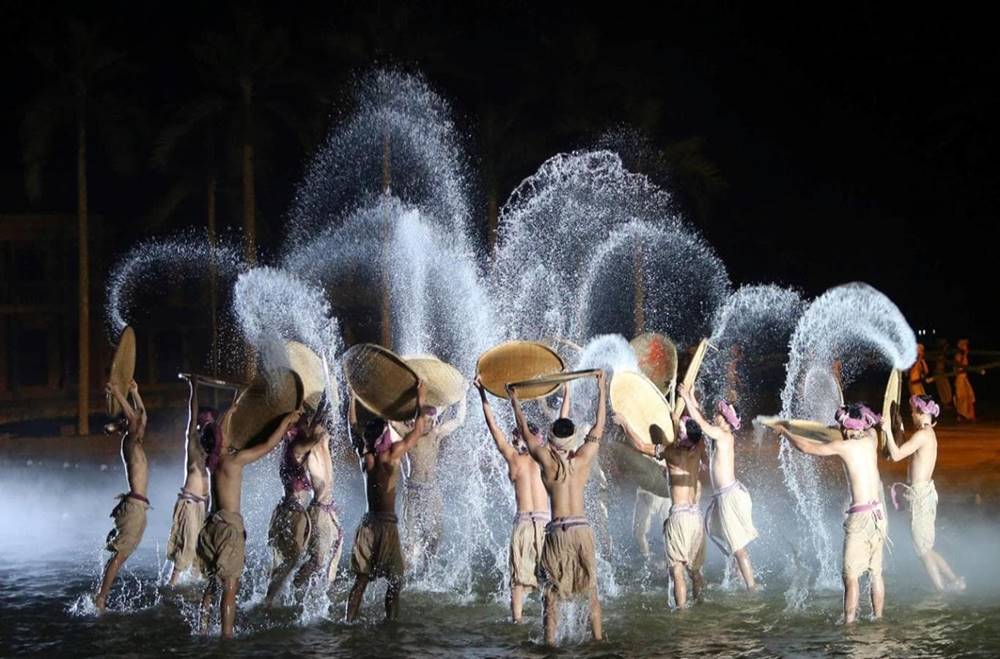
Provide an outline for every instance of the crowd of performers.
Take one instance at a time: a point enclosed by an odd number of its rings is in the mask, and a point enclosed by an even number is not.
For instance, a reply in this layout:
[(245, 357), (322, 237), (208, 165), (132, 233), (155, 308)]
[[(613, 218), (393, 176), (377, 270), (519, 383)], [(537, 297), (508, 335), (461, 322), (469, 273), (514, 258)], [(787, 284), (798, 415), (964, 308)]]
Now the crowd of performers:
[(917, 359), (908, 372), (908, 384), (910, 395), (926, 395), (926, 385), (934, 383), (938, 395), (936, 399), (940, 406), (953, 410), (958, 423), (975, 421), (975, 394), (969, 378), (969, 359), (970, 351), (968, 339), (960, 339), (957, 344), (957, 350), (951, 363), (954, 379), (954, 388), (948, 373), (948, 342), (942, 339), (939, 343), (933, 369), (929, 365), (924, 344), (917, 343)]
[[(273, 512), (268, 538), (273, 557), (266, 602), (269, 606), (290, 579), (299, 598), (309, 586), (331, 587), (346, 536), (334, 508), (330, 437), (322, 422), (325, 409), (301, 409), (288, 414), (264, 443), (237, 450), (218, 411), (199, 405), (199, 377), (191, 375), (186, 447), (186, 476), (175, 505), (167, 555), (173, 563), (172, 586), (187, 569), (198, 569), (208, 580), (200, 611), (205, 629), (221, 592), (221, 631), (224, 638), (233, 635), (237, 593), (244, 568), (246, 534), (240, 510), (243, 469), (281, 445), (279, 473), (285, 494)], [(509, 430), (498, 425), (483, 383), (476, 379), (486, 425), (506, 464), (516, 503), (509, 549), (510, 608), (513, 622), (522, 622), (524, 596), (533, 589), (542, 591), (545, 642), (555, 643), (559, 602), (569, 598), (589, 598), (592, 637), (602, 638), (601, 606), (598, 598), (595, 539), (586, 511), (585, 492), (606, 426), (607, 388), (603, 371), (594, 372), (599, 391), (592, 419), (570, 419), (571, 381), (563, 385), (559, 412), (546, 408), (549, 428), (530, 424), (516, 386), (506, 388), (516, 423)], [(447, 422), (440, 411), (424, 404), (425, 383), (417, 382), (417, 415), (405, 424), (374, 418), (360, 425), (352, 392), (348, 426), (366, 484), (367, 511), (354, 534), (349, 563), (355, 578), (344, 616), (349, 623), (357, 618), (365, 590), (372, 580), (386, 578), (385, 616), (396, 619), (405, 570), (435, 552), (443, 503), (434, 472), (438, 442), (465, 422), (464, 401)], [(892, 486), (892, 499), (900, 489), (910, 504), (913, 543), (935, 589), (963, 589), (965, 584), (934, 549), (937, 498), (933, 478), (938, 446), (934, 428), (940, 409), (930, 396), (915, 393), (909, 401), (915, 433), (899, 444), (890, 424), (861, 403), (842, 406), (836, 416), (842, 439), (825, 443), (797, 433), (790, 424), (778, 422), (774, 428), (803, 453), (840, 458), (846, 468), (851, 501), (844, 524), (843, 570), (845, 622), (853, 622), (859, 614), (859, 577), (869, 573), (873, 616), (881, 617), (885, 596), (882, 567), (887, 515), (878, 464), (878, 431), (883, 433), (892, 461), (909, 460), (909, 481)], [(647, 444), (623, 416), (613, 415), (632, 449), (664, 463), (671, 497), (663, 529), (668, 571), (677, 608), (702, 595), (707, 536), (736, 563), (747, 590), (757, 587), (747, 546), (756, 538), (750, 493), (736, 476), (735, 434), (744, 425), (736, 405), (722, 399), (706, 412), (690, 389), (677, 385), (687, 412), (673, 414), (675, 443)], [(114, 527), (107, 539), (108, 560), (94, 604), (102, 611), (118, 571), (140, 542), (146, 526), (148, 466), (143, 446), (147, 415), (135, 381), (126, 391), (107, 385), (124, 414), (109, 428), (121, 434), (121, 451), (129, 488), (113, 511)], [(406, 501), (406, 516), (416, 548), (404, 558), (395, 503), (402, 459), (409, 454), (416, 495)], [(706, 467), (713, 491), (707, 509), (700, 507), (700, 472)], [(640, 498), (636, 518), (648, 515), (659, 503)]]

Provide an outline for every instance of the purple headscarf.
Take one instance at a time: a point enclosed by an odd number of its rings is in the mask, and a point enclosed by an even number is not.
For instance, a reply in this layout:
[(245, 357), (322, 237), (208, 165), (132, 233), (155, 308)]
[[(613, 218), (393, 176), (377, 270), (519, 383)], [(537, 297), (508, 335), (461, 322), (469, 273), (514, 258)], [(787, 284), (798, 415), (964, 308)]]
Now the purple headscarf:
[(929, 396), (912, 395), (909, 400), (911, 409), (923, 414), (928, 414), (935, 418), (939, 416), (940, 412), (940, 406)]
[(717, 404), (717, 412), (722, 415), (734, 431), (741, 429), (741, 420), (739, 415), (736, 410), (734, 405), (725, 400), (720, 400)]
[(835, 419), (840, 426), (846, 430), (867, 430), (875, 426), (881, 421), (881, 417), (870, 409), (865, 403), (859, 403), (849, 406), (841, 406), (837, 411), (835, 415)]

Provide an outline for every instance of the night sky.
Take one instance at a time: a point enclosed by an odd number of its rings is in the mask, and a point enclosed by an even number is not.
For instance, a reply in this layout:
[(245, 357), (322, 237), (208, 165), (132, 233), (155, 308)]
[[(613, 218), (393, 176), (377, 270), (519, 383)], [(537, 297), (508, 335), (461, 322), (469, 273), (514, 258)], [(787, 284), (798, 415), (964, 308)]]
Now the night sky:
[[(422, 71), (433, 88), (450, 101), (476, 173), (483, 169), (484, 117), (509, 119), (497, 176), (501, 199), (550, 154), (592, 146), (607, 129), (626, 124), (642, 130), (656, 147), (699, 137), (705, 157), (716, 165), (726, 185), (690, 218), (719, 252), (736, 284), (770, 282), (796, 286), (812, 297), (831, 285), (864, 279), (894, 298), (915, 329), (934, 327), (952, 339), (968, 334), (981, 347), (995, 348), (995, 330), (984, 323), (993, 302), (998, 236), (1000, 76), (1000, 52), (985, 16), (947, 4), (929, 13), (912, 4), (881, 8), (835, 3), (821, 9), (741, 3), (680, 3), (655, 11), (619, 2), (591, 11), (533, 2), (451, 3), (446, 7), (407, 9), (387, 2), (327, 3), (316, 9), (286, 3), (256, 7), (268, 26), (287, 28), (292, 48), (287, 66), (320, 82), (318, 94), (286, 99), (310, 122), (315, 145), (336, 113), (349, 108), (350, 80), (378, 64)], [(41, 198), (31, 202), (25, 195), (19, 132), (24, 109), (43, 84), (31, 48), (60, 38), (68, 15), (99, 25), (105, 42), (127, 53), (134, 70), (125, 88), (137, 110), (133, 132), (136, 167), (131, 175), (118, 175), (96, 145), (90, 168), (92, 213), (104, 216), (113, 254), (143, 235), (204, 224), (199, 205), (192, 203), (150, 227), (147, 219), (170, 187), (172, 174), (155, 171), (148, 163), (156, 136), (168, 116), (201, 84), (188, 48), (204, 31), (232, 31), (232, 7), (221, 3), (209, 9), (183, 3), (6, 3), (0, 11), (0, 49), (4, 82), (0, 105), (0, 213), (74, 211), (75, 183), (72, 134), (57, 135)], [(263, 236), (278, 230), (310, 152), (278, 134), (262, 152), (256, 184)], [(239, 224), (239, 181), (235, 176), (221, 192), (220, 223)], [(101, 279), (111, 264), (99, 264)]]

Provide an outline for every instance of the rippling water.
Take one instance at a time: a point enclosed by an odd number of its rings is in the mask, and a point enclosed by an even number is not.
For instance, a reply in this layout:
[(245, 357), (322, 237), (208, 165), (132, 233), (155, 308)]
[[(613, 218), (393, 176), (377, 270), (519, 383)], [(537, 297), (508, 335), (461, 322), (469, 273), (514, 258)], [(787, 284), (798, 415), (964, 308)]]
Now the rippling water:
[[(192, 583), (174, 592), (159, 585), (165, 575), (163, 555), (172, 503), (169, 481), (180, 473), (159, 469), (164, 485), (150, 492), (155, 504), (143, 543), (126, 565), (112, 593), (109, 614), (95, 616), (90, 601), (105, 556), (99, 546), (110, 525), (111, 495), (121, 474), (71, 467), (58, 471), (47, 468), (0, 470), (0, 510), (3, 520), (0, 538), (0, 655), (51, 655), (99, 656), (140, 654), (203, 655), (207, 653), (326, 656), (543, 656), (554, 654), (541, 644), (540, 602), (536, 594), (528, 600), (525, 626), (510, 625), (505, 594), (494, 592), (495, 576), (483, 577), (471, 594), (434, 593), (413, 588), (403, 592), (400, 622), (382, 624), (381, 600), (385, 586), (370, 589), (359, 625), (340, 623), (350, 576), (341, 574), (330, 605), (304, 615), (299, 607), (285, 607), (268, 611), (259, 606), (260, 565), (249, 565), (237, 621), (237, 638), (228, 643), (194, 632), (193, 621), (201, 585)], [(715, 548), (710, 546), (707, 576), (711, 584), (705, 602), (686, 611), (668, 612), (665, 570), (660, 562), (651, 572), (621, 564), (613, 567), (618, 596), (603, 594), (606, 640), (598, 645), (588, 641), (581, 615), (556, 655), (593, 657), (604, 656), (995, 656), (1000, 648), (1000, 583), (992, 558), (1000, 531), (993, 516), (945, 502), (938, 536), (945, 555), (970, 581), (965, 594), (933, 595), (913, 555), (903, 515), (894, 512), (891, 527), (897, 545), (887, 563), (888, 602), (884, 621), (841, 626), (841, 596), (838, 590), (815, 594), (803, 610), (787, 610), (785, 596), (789, 581), (780, 568), (762, 569), (763, 591), (751, 596), (728, 586)], [(39, 481), (49, 484), (43, 493), (33, 488)], [(251, 535), (265, 533), (264, 528), (251, 527)]]

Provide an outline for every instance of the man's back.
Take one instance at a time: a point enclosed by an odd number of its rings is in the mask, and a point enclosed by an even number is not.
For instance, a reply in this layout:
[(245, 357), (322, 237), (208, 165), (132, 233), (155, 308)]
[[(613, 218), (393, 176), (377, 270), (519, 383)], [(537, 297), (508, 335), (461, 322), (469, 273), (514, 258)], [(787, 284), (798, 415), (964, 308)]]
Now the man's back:
[(543, 511), (548, 509), (548, 492), (542, 480), (540, 467), (529, 454), (518, 454), (513, 457), (509, 470), (509, 476), (515, 490), (516, 504), (518, 512), (524, 512)]
[(698, 505), (698, 480), (703, 449), (703, 444), (699, 443), (695, 449), (691, 450), (675, 446), (668, 447), (665, 452), (670, 483), (671, 498), (673, 506), (686, 505)]
[(551, 501), (552, 514), (554, 518), (567, 517), (585, 517), (584, 491), (590, 475), (592, 458), (589, 454), (571, 456), (551, 449), (552, 463), (542, 465), (542, 480)]
[(928, 426), (920, 429), (910, 437), (909, 441), (919, 441), (920, 445), (913, 455), (908, 466), (909, 481), (914, 484), (926, 482), (932, 480), (936, 464), (938, 444), (934, 430)]
[(862, 437), (842, 440), (839, 454), (844, 463), (850, 487), (853, 505), (865, 504), (880, 500), (880, 478), (877, 465), (877, 439), (873, 431), (866, 431)]
[(366, 489), (368, 508), (370, 512), (395, 513), (395, 502), (399, 471), (399, 459), (393, 459), (388, 452), (375, 456), (368, 454), (363, 459), (366, 481)]
[(128, 483), (131, 491), (146, 496), (148, 487), (148, 463), (142, 440), (142, 432), (133, 432), (131, 428), (122, 436), (121, 453)]

